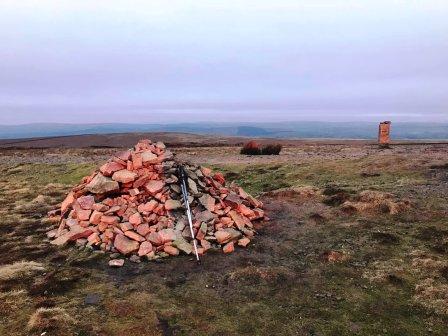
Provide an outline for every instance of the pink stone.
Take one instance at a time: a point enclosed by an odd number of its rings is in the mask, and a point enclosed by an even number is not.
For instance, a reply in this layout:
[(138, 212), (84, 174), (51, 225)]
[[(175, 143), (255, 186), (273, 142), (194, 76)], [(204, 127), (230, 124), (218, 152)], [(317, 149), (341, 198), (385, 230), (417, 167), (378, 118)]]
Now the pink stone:
[(150, 234), (146, 236), (146, 239), (149, 241), (153, 244), (157, 246), (162, 245), (163, 243), (162, 239), (158, 232), (151, 232)]
[(101, 219), (103, 215), (101, 212), (94, 210), (91, 215), (89, 220), (90, 222), (90, 223), (98, 225), (101, 221)]
[(138, 207), (138, 211), (141, 212), (150, 212), (154, 210), (157, 207), (158, 203), (157, 201), (153, 200), (150, 201), (146, 203), (142, 204), (141, 203)]
[(113, 162), (108, 162), (101, 166), (100, 169), (101, 173), (105, 176), (110, 176), (117, 171), (124, 169), (125, 167), (119, 163), (115, 162), (111, 161)]
[(87, 210), (91, 210), (93, 205), (95, 204), (94, 196), (90, 195), (86, 196), (82, 196), (77, 199), (77, 202), (82, 209)]
[(138, 211), (130, 216), (129, 217), (129, 221), (132, 225), (136, 226), (142, 223), (143, 220), (142, 217)]
[(230, 242), (226, 244), (223, 248), (223, 252), (226, 253), (230, 253), (234, 251), (234, 243), (232, 242)]
[(111, 260), (110, 260), (108, 264), (109, 264), (110, 267), (122, 267), (124, 265), (125, 261), (124, 259), (113, 259)]
[(136, 240), (132, 240), (123, 235), (118, 234), (115, 238), (114, 243), (114, 247), (121, 253), (125, 255), (127, 255), (138, 250), (139, 248), (139, 244)]
[(147, 255), (149, 253), (153, 250), (152, 244), (150, 242), (146, 241), (145, 241), (140, 244), (140, 247), (138, 251), (138, 255), (141, 256)]
[(215, 232), (215, 236), (219, 244), (222, 244), (228, 242), (231, 238), (231, 234), (225, 231), (221, 230)]
[(161, 237), (162, 243), (173, 241), (176, 239), (176, 234), (173, 229), (163, 229), (159, 231), (159, 236)]
[(122, 183), (129, 183), (134, 181), (138, 176), (137, 174), (133, 172), (126, 169), (125, 169), (118, 171), (113, 174), (112, 177), (113, 180)]
[(146, 236), (150, 231), (149, 225), (145, 223), (145, 224), (138, 225), (136, 229), (137, 233), (141, 235), (142, 236)]
[(61, 212), (63, 215), (66, 211), (73, 203), (75, 201), (74, 194), (73, 192), (70, 192), (64, 200), (61, 205)]
[(119, 217), (115, 216), (107, 216), (103, 215), (101, 218), (101, 222), (107, 224), (113, 225), (114, 224), (118, 224), (119, 220)]
[(86, 210), (80, 209), (76, 211), (77, 217), (78, 220), (83, 221), (89, 220), (91, 212), (91, 210)]
[(145, 189), (151, 194), (154, 195), (161, 191), (162, 190), (164, 186), (164, 182), (159, 180), (151, 180), (145, 185)]
[(244, 247), (245, 247), (250, 243), (250, 239), (249, 239), (246, 237), (242, 238), (238, 240), (238, 245)]
[(248, 226), (252, 226), (250, 220), (245, 217), (241, 215), (237, 212), (233, 210), (229, 212), (229, 215), (235, 223), (237, 227), (241, 230), (242, 229), (247, 225)]
[(132, 230), (133, 229), (133, 225), (131, 223), (127, 222), (122, 222), (124, 223), (120, 223), (120, 227), (123, 232), (130, 230)]
[(175, 256), (177, 256), (179, 254), (179, 250), (176, 248), (172, 246), (164, 246), (164, 252), (165, 252), (170, 255)]
[(145, 241), (145, 238), (141, 236), (135, 232), (131, 230), (124, 232), (124, 235), (133, 240), (140, 242)]

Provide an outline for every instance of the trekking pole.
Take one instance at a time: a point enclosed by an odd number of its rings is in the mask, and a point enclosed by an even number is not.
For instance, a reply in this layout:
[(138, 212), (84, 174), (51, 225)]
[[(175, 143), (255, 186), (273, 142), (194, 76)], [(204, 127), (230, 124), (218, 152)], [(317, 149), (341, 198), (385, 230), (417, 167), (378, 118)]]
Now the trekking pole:
[(194, 249), (196, 257), (197, 262), (200, 262), (199, 258), (197, 246), (195, 237), (194, 236), (192, 217), (188, 199), (188, 191), (187, 186), (188, 176), (183, 166), (179, 166), (177, 169), (177, 173), (179, 180), (180, 185), (181, 187), (182, 195), (185, 206), (187, 216), (189, 224), (191, 236), (193, 240)]

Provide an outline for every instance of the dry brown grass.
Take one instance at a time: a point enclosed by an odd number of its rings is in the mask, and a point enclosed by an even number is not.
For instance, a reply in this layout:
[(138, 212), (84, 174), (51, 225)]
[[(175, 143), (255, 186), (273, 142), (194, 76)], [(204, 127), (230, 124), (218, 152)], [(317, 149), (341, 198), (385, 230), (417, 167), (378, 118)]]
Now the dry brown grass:
[(370, 190), (366, 190), (361, 192), (355, 197), (353, 201), (347, 201), (343, 203), (342, 208), (347, 211), (353, 211), (365, 214), (386, 213), (394, 215), (404, 212), (412, 207), (408, 200), (396, 200), (393, 194), (377, 191)]
[(434, 311), (440, 314), (448, 315), (448, 284), (443, 283), (433, 278), (427, 278), (422, 281), (416, 285), (414, 298), (415, 302), (421, 305), (426, 308)]
[(406, 274), (406, 262), (402, 259), (391, 259), (389, 260), (381, 261), (377, 261), (373, 262), (372, 266), (365, 270), (363, 274), (363, 278), (367, 279), (372, 282), (384, 283), (388, 281), (388, 280), (391, 275), (395, 276), (402, 277)]
[(322, 193), (319, 188), (312, 186), (302, 186), (298, 187), (291, 187), (283, 188), (267, 192), (263, 194), (263, 196), (280, 197), (285, 197), (292, 198), (290, 197), (310, 198), (319, 197), (323, 194)]
[(35, 273), (42, 272), (46, 270), (43, 264), (37, 262), (31, 261), (21, 261), (16, 263), (0, 266), (0, 281), (9, 281), (13, 280), (18, 279), (25, 276), (29, 276)]
[(45, 332), (52, 331), (52, 335), (70, 335), (73, 331), (73, 327), (75, 323), (74, 318), (69, 315), (65, 310), (59, 307), (54, 307), (50, 308), (40, 308), (35, 311), (31, 316), (28, 322), (27, 328), (31, 332), (38, 332), (40, 333)]
[(23, 290), (13, 290), (15, 291), (0, 292), (0, 316), (8, 316), (12, 314), (16, 311), (23, 308), (26, 303), (31, 301), (27, 295), (27, 292)]

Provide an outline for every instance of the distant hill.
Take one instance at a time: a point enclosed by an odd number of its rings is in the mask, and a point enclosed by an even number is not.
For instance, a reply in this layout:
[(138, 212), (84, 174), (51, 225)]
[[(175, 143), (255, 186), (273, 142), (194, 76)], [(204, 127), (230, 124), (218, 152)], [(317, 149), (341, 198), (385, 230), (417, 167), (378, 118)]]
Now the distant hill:
[[(235, 136), (280, 138), (286, 139), (303, 138), (352, 139), (375, 139), (377, 135), (378, 123), (346, 122), (280, 122), (278, 123), (188, 123), (166, 124), (115, 124), (111, 123), (101, 124), (52, 124), (0, 125), (0, 139), (12, 139), (90, 134), (105, 134), (139, 132), (179, 132), (206, 135)], [(402, 140), (433, 139), (437, 140), (448, 139), (448, 123), (396, 123), (392, 122), (392, 138)]]

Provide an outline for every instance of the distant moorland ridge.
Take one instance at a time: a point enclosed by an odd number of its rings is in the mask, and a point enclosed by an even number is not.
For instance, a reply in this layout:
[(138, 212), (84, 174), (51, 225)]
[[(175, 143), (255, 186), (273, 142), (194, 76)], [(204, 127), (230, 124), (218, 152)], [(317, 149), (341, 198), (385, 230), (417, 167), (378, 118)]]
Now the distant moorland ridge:
[[(14, 139), (93, 134), (105, 134), (139, 132), (176, 132), (208, 135), (281, 138), (286, 139), (309, 138), (346, 139), (376, 139), (378, 130), (378, 123), (368, 122), (309, 122), (251, 123), (207, 123), (203, 122), (191, 123), (163, 124), (133, 124), (113, 123), (91, 124), (64, 124), (50, 123), (15, 125), (0, 125), (0, 139)], [(405, 140), (430, 139), (448, 139), (448, 123), (414, 123), (392, 122), (392, 138)]]

